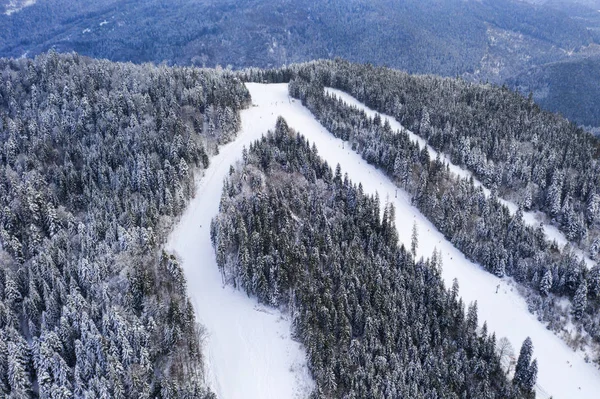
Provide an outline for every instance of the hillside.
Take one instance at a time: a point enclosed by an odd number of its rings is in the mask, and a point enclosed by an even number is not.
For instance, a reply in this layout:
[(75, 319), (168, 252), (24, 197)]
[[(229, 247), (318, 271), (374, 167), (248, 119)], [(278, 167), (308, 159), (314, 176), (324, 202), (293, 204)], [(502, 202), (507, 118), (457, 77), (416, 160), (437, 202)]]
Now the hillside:
[(239, 110), (249, 103), (249, 94), (239, 80), (228, 72), (185, 68), (164, 68), (98, 61), (76, 55), (46, 54), (31, 60), (0, 59), (0, 289), (0, 397), (166, 397), (212, 398), (204, 384), (199, 330), (177, 258), (161, 250), (167, 233), (185, 208), (194, 190), (194, 173), (206, 169), (217, 146), (234, 138), (239, 128)]
[[(600, 21), (584, 6), (567, 8), (536, 5), (510, 0), (427, 0), (423, 1), (361, 0), (340, 1), (286, 0), (271, 1), (259, 0), (225, 1), (205, 0), (152, 0), (143, 2), (128, 0), (105, 0), (73, 3), (66, 0), (41, 0), (10, 15), (0, 15), (0, 56), (33, 56), (52, 48), (62, 52), (75, 51), (89, 56), (117, 61), (150, 62), (183, 65), (274, 67), (319, 58), (341, 57), (356, 62), (368, 62), (402, 69), (412, 73), (430, 73), (448, 76), (461, 75), (468, 79), (501, 83), (530, 69), (559, 61), (598, 54)], [(557, 94), (543, 102), (548, 109), (559, 110), (574, 121), (599, 126), (600, 116), (582, 118), (576, 106), (562, 101), (564, 89), (557, 78), (548, 82)], [(592, 74), (572, 76), (577, 87), (597, 80)]]
[(533, 93), (533, 99), (541, 106), (551, 111), (560, 113), (575, 123), (585, 126), (597, 126), (598, 116), (600, 112), (600, 82), (597, 78), (600, 74), (600, 57), (589, 57), (580, 59), (557, 62), (532, 68), (508, 80), (507, 83), (523, 93)]
[[(301, 396), (315, 387), (313, 397), (435, 397), (533, 397), (533, 392), (594, 399), (600, 380), (595, 364), (600, 363), (600, 265), (593, 264), (600, 254), (600, 209), (598, 140), (561, 118), (541, 110), (532, 101), (504, 88), (335, 60), (316, 61), (268, 71), (255, 68), (239, 71), (117, 63), (50, 51), (33, 59), (0, 59), (0, 397), (98, 397), (215, 398), (289, 398)], [(564, 233), (560, 247), (534, 217), (538, 215)], [(523, 343), (518, 359), (508, 350)], [(255, 143), (273, 125), (277, 129)], [(353, 107), (336, 98), (341, 94)]]
[[(467, 316), (456, 286), (447, 290), (440, 277), (437, 254), (431, 261), (416, 261), (404, 246), (399, 247), (394, 206), (386, 205), (381, 217), (379, 197), (368, 196), (337, 167), (335, 173), (305, 138), (291, 130), (283, 119), (279, 118), (275, 130), (251, 145), (243, 163), (225, 182), (219, 215), (210, 226), (219, 266), (224, 279), (246, 291), (263, 303), (284, 306), (291, 310), (294, 332), (307, 348), (310, 369), (316, 381), (318, 396), (331, 398), (358, 397), (394, 398), (399, 397), (424, 398), (446, 395), (453, 397), (527, 398), (531, 396), (537, 373), (537, 360), (530, 366), (528, 359), (523, 383), (508, 384), (495, 349), (495, 336), (478, 329), (477, 304), (470, 305)], [(400, 220), (411, 217), (405, 213)]]

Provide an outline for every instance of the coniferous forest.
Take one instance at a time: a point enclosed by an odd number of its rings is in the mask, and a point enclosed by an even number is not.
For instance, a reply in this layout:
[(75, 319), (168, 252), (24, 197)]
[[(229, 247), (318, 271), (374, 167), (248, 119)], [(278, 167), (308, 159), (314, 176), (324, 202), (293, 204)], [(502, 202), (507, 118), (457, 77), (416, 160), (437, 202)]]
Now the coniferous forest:
[(533, 101), (503, 87), (470, 83), (459, 79), (450, 79), (427, 75), (412, 75), (393, 69), (351, 63), (337, 59), (295, 65), (277, 70), (264, 71), (248, 69), (243, 76), (252, 81), (288, 82), (296, 76), (315, 85), (315, 94), (325, 86), (336, 88), (348, 93), (375, 110), (392, 116), (405, 127), (422, 137), (435, 149), (447, 155), (453, 163), (471, 171), (480, 181), (503, 197), (521, 204), (525, 210), (539, 210), (550, 216), (548, 221), (562, 230), (570, 241), (589, 250), (593, 260), (600, 256), (600, 140), (555, 114), (542, 111)]
[(402, 245), (398, 245), (393, 206), (385, 204), (380, 215), (380, 198), (368, 196), (337, 167), (334, 172), (301, 135), (297, 134), (280, 118), (274, 131), (252, 145), (225, 183), (218, 217), (212, 221), (211, 232), (219, 266), (225, 280), (267, 304), (289, 308), (293, 320), (294, 332), (307, 348), (310, 368), (318, 386), (314, 397), (364, 398), (368, 397), (389, 398), (507, 398), (532, 396), (537, 370), (537, 361), (531, 359), (532, 343), (525, 341), (513, 383), (509, 384), (501, 367), (494, 334), (489, 334), (485, 325), (480, 330), (477, 320), (477, 303), (470, 304), (466, 315), (456, 280), (451, 290), (446, 290), (440, 276), (441, 258), (435, 252), (429, 260), (418, 260)]
[[(528, 226), (523, 221), (522, 209), (512, 216), (505, 205), (500, 202), (495, 192), (487, 199), (481, 187), (476, 187), (471, 179), (459, 178), (452, 174), (439, 159), (431, 160), (427, 151), (412, 143), (406, 132), (392, 132), (389, 126), (376, 119), (367, 118), (363, 113), (349, 107), (334, 97), (325, 95), (323, 90), (306, 84), (300, 79), (290, 83), (290, 92), (302, 99), (324, 126), (335, 135), (347, 139), (366, 161), (379, 167), (402, 188), (411, 194), (413, 202), (463, 254), (498, 277), (509, 276), (529, 289), (523, 292), (527, 298), (530, 311), (537, 313), (539, 319), (548, 323), (548, 327), (559, 333), (570, 323), (574, 323), (592, 339), (596, 345), (600, 343), (600, 322), (597, 317), (600, 306), (600, 266), (596, 265), (590, 269), (568, 248), (561, 251), (554, 244), (546, 239), (541, 229)], [(564, 296), (571, 299), (571, 311), (566, 313), (559, 303)], [(600, 361), (600, 354), (596, 354), (596, 362)]]
[[(559, 334), (570, 328), (575, 332), (571, 347), (596, 349), (592, 361), (600, 365), (600, 264), (589, 268), (573, 248), (580, 249), (597, 262), (600, 258), (600, 141), (562, 118), (539, 109), (534, 102), (502, 87), (472, 84), (459, 79), (422, 76), (339, 60), (310, 62), (272, 70), (250, 69), (239, 71), (117, 63), (50, 51), (33, 59), (0, 59), (0, 398), (216, 398), (204, 381), (202, 347), (203, 331), (189, 296), (181, 257), (163, 250), (167, 237), (197, 190), (194, 176), (202, 176), (221, 146), (235, 140), (252, 100), (244, 82), (288, 82), (290, 108), (296, 97), (333, 136), (347, 140), (351, 148), (408, 194), (413, 204), (459, 251), (493, 275), (513, 280), (537, 319)], [(477, 302), (463, 304), (457, 280), (448, 290), (441, 279), (442, 255), (434, 251), (429, 259), (417, 259), (418, 237), (415, 232), (409, 248), (397, 238), (395, 207), (365, 193), (361, 185), (319, 156), (316, 147), (279, 117), (275, 129), (243, 151), (224, 183), (218, 215), (211, 222), (210, 235), (223, 285), (229, 284), (265, 305), (281, 309), (291, 318), (294, 337), (305, 347), (316, 398), (534, 398), (538, 366), (531, 339), (524, 340), (513, 370), (505, 370), (506, 353), (492, 332), (478, 322)], [(326, 86), (343, 90), (381, 113), (389, 114), (490, 188), (490, 196), (470, 178), (457, 177), (440, 158), (434, 159), (404, 131), (395, 131), (378, 116), (372, 118), (327, 93)], [(562, 249), (522, 218), (525, 210), (538, 211), (566, 235), (571, 244)], [(501, 199), (520, 204), (513, 215)]]
[[(380, 168), (412, 197), (414, 203), (464, 255), (499, 277), (510, 276), (526, 288), (523, 292), (532, 311), (553, 330), (560, 333), (571, 323), (576, 324), (578, 333), (571, 344), (575, 347), (592, 341), (596, 347), (595, 361), (600, 363), (600, 321), (597, 316), (600, 309), (600, 264), (589, 269), (569, 247), (562, 249), (546, 239), (541, 229), (528, 226), (523, 222), (522, 209), (539, 209), (554, 217), (548, 221), (563, 230), (573, 245), (587, 248), (591, 258), (597, 260), (600, 246), (598, 218), (600, 165), (596, 148), (600, 148), (598, 140), (556, 116), (539, 110), (533, 103), (504, 89), (427, 76), (411, 76), (398, 71), (335, 60), (295, 65), (288, 68), (270, 71), (248, 70), (243, 73), (246, 80), (289, 81), (290, 96), (300, 99), (332, 134), (345, 140), (368, 162)], [(370, 92), (375, 98), (394, 94), (395, 109), (382, 111), (397, 115), (401, 111), (411, 115), (407, 108), (416, 110), (420, 101), (437, 101), (439, 107), (422, 107), (423, 120), (410, 122), (407, 116), (397, 118), (442, 152), (452, 154), (452, 142), (471, 139), (463, 132), (473, 132), (473, 142), (482, 145), (497, 143), (483, 154), (477, 145), (464, 148), (468, 157), (452, 160), (470, 170), (493, 190), (490, 199), (470, 180), (454, 176), (439, 159), (430, 159), (427, 150), (412, 142), (406, 132), (395, 132), (379, 118), (373, 119), (324, 92), (326, 86), (339, 88), (378, 108), (367, 96)], [(496, 171), (497, 180), (491, 179), (477, 168), (465, 161), (475, 154), (484, 167)], [(499, 200), (500, 194), (519, 203), (521, 209), (513, 216)], [(435, 129), (432, 115), (445, 118), (445, 129)], [(570, 309), (566, 312), (561, 303), (563, 297), (570, 298)], [(465, 126), (460, 130), (452, 127), (452, 119)], [(557, 215), (548, 206), (552, 204), (559, 208)], [(578, 204), (579, 215), (575, 217), (574, 204)], [(448, 142), (449, 150), (439, 144)], [(465, 100), (474, 97), (470, 106)], [(571, 134), (561, 134), (566, 128)]]
[(73, 55), (49, 53), (33, 59), (0, 60), (0, 265), (0, 397), (87, 398), (153, 397), (160, 398), (199, 398), (211, 396), (202, 383), (202, 362), (195, 314), (186, 294), (186, 282), (175, 256), (159, 251), (173, 222), (181, 214), (194, 188), (193, 173), (206, 167), (216, 146), (233, 138), (240, 126), (239, 110), (249, 104), (249, 93), (231, 72), (112, 63)]

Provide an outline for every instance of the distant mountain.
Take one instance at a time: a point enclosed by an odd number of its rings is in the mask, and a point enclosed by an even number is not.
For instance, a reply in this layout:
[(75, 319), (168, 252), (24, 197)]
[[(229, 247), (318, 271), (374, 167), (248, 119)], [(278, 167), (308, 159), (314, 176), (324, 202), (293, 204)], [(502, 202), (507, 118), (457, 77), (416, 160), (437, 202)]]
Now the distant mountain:
[(540, 105), (548, 110), (561, 113), (575, 123), (586, 126), (597, 126), (600, 113), (600, 57), (591, 57), (575, 60), (570, 60), (553, 63), (532, 68), (507, 81), (508, 84), (525, 93), (532, 92), (534, 100)]
[[(35, 4), (8, 15), (0, 15), (0, 55), (14, 57), (35, 55), (53, 48), (59, 51), (75, 51), (90, 56), (120, 61), (147, 62), (187, 65), (230, 65), (236, 68), (250, 66), (271, 67), (318, 58), (342, 57), (356, 62), (367, 62), (399, 68), (415, 73), (433, 73), (501, 84), (530, 70), (534, 71), (547, 64), (590, 57), (600, 53), (600, 13), (589, 12), (589, 5), (533, 4), (521, 1), (503, 0), (336, 0), (326, 2), (314, 0), (172, 0), (100, 0), (92, 2), (75, 2), (64, 0), (38, 0)], [(564, 107), (558, 94), (548, 108), (560, 110), (573, 120), (600, 127), (600, 115), (585, 120), (576, 113), (577, 107)], [(585, 85), (585, 81), (578, 81), (577, 86)]]

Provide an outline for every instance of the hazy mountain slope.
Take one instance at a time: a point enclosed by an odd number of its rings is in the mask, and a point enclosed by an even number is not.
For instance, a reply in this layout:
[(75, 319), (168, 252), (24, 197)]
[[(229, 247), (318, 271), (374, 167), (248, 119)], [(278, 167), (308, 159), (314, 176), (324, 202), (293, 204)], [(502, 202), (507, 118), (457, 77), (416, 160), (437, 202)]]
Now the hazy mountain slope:
[[(167, 0), (100, 0), (93, 2), (73, 2), (65, 0), (39, 0), (36, 4), (9, 15), (0, 14), (0, 56), (34, 55), (52, 48), (58, 51), (75, 51), (90, 56), (118, 61), (151, 62), (186, 65), (219, 65), (271, 67), (318, 58), (342, 57), (356, 62), (367, 62), (399, 68), (415, 73), (431, 73), (499, 83), (541, 65), (596, 53), (600, 35), (596, 33), (600, 18), (585, 5), (557, 6), (531, 4), (512, 0), (409, 0), (400, 2), (391, 0), (336, 0), (327, 2), (312, 0), (239, 0)], [(547, 103), (548, 109), (558, 109), (574, 120), (580, 119), (576, 108), (562, 103), (560, 92)], [(589, 123), (600, 125), (599, 117)], [(578, 87), (586, 81), (577, 80)]]
[(509, 80), (508, 83), (525, 93), (532, 92), (535, 101), (543, 107), (551, 111), (559, 112), (574, 122), (583, 125), (596, 125), (600, 114), (600, 72), (600, 57), (594, 57), (553, 63), (533, 68)]
[[(17, 14), (0, 18), (0, 54), (18, 57), (24, 53), (35, 54), (54, 46), (59, 50), (74, 50), (88, 55), (118, 60), (167, 62), (180, 64), (201, 63), (240, 66), (269, 66), (321, 57), (339, 56), (356, 61), (366, 61), (398, 67), (414, 72), (429, 72), (450, 75), (460, 74), (480, 68), (480, 60), (496, 49), (488, 42), (498, 40), (489, 36), (489, 30), (511, 36), (508, 32), (525, 36), (520, 40), (528, 44), (519, 51), (528, 53), (528, 61), (548, 56), (537, 52), (538, 47), (546, 53), (563, 49), (576, 49), (591, 43), (592, 37), (583, 27), (563, 14), (546, 8), (537, 9), (527, 4), (505, 0), (497, 1), (428, 0), (420, 1), (361, 0), (324, 2), (307, 0), (267, 2), (263, 0), (221, 1), (204, 1), (182, 0), (171, 2), (156, 0), (141, 2), (122, 0), (104, 0), (76, 7), (64, 0), (43, 0)], [(555, 60), (560, 53), (551, 55)]]

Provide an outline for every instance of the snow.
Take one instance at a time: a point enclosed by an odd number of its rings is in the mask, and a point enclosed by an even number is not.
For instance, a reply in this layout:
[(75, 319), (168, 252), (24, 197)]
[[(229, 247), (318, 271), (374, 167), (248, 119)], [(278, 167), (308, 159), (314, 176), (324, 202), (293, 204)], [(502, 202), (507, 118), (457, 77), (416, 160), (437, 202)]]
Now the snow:
[[(412, 141), (418, 143), (421, 149), (426, 145), (432, 160), (438, 156), (438, 152), (428, 145), (424, 139), (402, 126), (394, 117), (384, 114), (379, 114), (383, 121), (387, 120), (394, 131), (402, 131), (407, 133)], [(370, 117), (372, 118), (379, 113), (369, 108), (350, 95), (342, 91), (331, 88), (326, 88), (325, 91), (330, 94), (334, 95), (349, 105), (364, 111)], [(465, 178), (473, 177), (475, 185), (482, 187), (486, 196), (490, 197), (490, 190), (474, 177), (471, 172), (452, 163), (448, 157), (443, 153), (439, 154), (442, 161), (449, 165), (450, 171), (459, 176)], [(569, 242), (565, 235), (554, 226), (547, 224), (543, 224), (543, 230), (548, 240), (556, 242), (559, 248), (564, 248)], [(523, 212), (523, 219), (526, 224), (537, 228), (545, 217), (542, 212)], [(584, 259), (587, 266), (591, 269), (596, 263), (579, 249), (571, 245), (572, 250), (580, 259)], [(515, 214), (519, 207), (513, 202), (500, 198), (500, 202), (504, 204), (509, 210), (511, 214)]]
[(26, 7), (30, 6), (36, 3), (36, 0), (10, 0), (8, 4), (6, 5), (4, 14), (10, 16), (10, 15), (19, 11)]
[(99, 23), (99, 26), (103, 26), (109, 23), (108, 22), (107, 20), (103, 20), (103, 21)]
[[(479, 322), (487, 321), (489, 330), (496, 333), (497, 338), (508, 337), (517, 354), (525, 337), (530, 336), (535, 346), (534, 355), (539, 361), (538, 398), (546, 398), (551, 395), (556, 399), (596, 399), (600, 390), (600, 372), (570, 348), (528, 312), (526, 303), (506, 279), (499, 279), (468, 260), (412, 205), (406, 193), (394, 185), (384, 174), (365, 162), (341, 140), (333, 137), (300, 102), (289, 98), (286, 84), (247, 84), (255, 105), (242, 112), (242, 131), (236, 140), (220, 149), (220, 154), (211, 160), (211, 165), (199, 181), (196, 195), (170, 238), (168, 246), (182, 257), (191, 297), (199, 320), (209, 333), (205, 348), (208, 383), (220, 398), (291, 398), (304, 396), (314, 385), (307, 373), (305, 351), (289, 336), (290, 322), (280, 312), (260, 306), (241, 292), (222, 286), (209, 236), (209, 222), (217, 213), (223, 179), (229, 168), (241, 155), (242, 148), (275, 126), (276, 119), (280, 114), (295, 129), (315, 143), (322, 157), (332, 166), (339, 164), (355, 183), (361, 182), (366, 193), (379, 192), (382, 202), (392, 201), (396, 208), (396, 222), (400, 240), (409, 248), (413, 223), (417, 225), (419, 236), (418, 256), (430, 257), (436, 247), (443, 255), (443, 278), (448, 287), (456, 277), (460, 285), (460, 294), (466, 303), (478, 300)], [(496, 295), (498, 283), (502, 289)]]
[(291, 323), (287, 316), (277, 310), (259, 305), (256, 300), (229, 286), (223, 287), (210, 240), (209, 228), (211, 219), (217, 214), (224, 179), (229, 170), (229, 166), (241, 158), (242, 149), (275, 125), (269, 104), (271, 91), (253, 92), (253, 99), (260, 107), (252, 107), (242, 112), (242, 131), (234, 142), (220, 148), (220, 154), (212, 158), (210, 166), (198, 180), (196, 193), (169, 239), (166, 249), (174, 251), (180, 256), (188, 284), (188, 291), (199, 322), (206, 328), (208, 334), (204, 348), (207, 382), (220, 399), (287, 399), (307, 397), (314, 385), (307, 369), (305, 349), (290, 337)]
[[(537, 393), (537, 398), (597, 398), (600, 391), (600, 371), (584, 361), (584, 353), (573, 351), (558, 337), (551, 332), (528, 311), (526, 302), (517, 291), (511, 279), (499, 279), (465, 258), (463, 254), (444, 238), (431, 222), (410, 204), (410, 199), (404, 191), (398, 189), (398, 198), (395, 198), (396, 186), (381, 172), (366, 163), (356, 154), (355, 160), (347, 163), (350, 169), (340, 162), (341, 166), (355, 182), (362, 181), (366, 193), (378, 191), (382, 199), (388, 198), (393, 201), (396, 208), (396, 221), (400, 240), (409, 249), (412, 235), (412, 220), (404, 220), (410, 215), (417, 224), (419, 235), (418, 256), (430, 257), (435, 248), (442, 252), (444, 263), (442, 275), (447, 286), (451, 285), (453, 279), (458, 278), (461, 295), (466, 304), (478, 300), (479, 322), (487, 321), (489, 330), (496, 333), (497, 338), (505, 337), (509, 339), (517, 354), (524, 339), (530, 335), (535, 348), (534, 356), (538, 358), (539, 367)], [(376, 113), (346, 93), (332, 89), (325, 89), (350, 105), (365, 111), (369, 117), (374, 117)], [(393, 130), (405, 130), (413, 140), (418, 141), (422, 149), (425, 141), (403, 127), (392, 117), (380, 113), (382, 120), (388, 119)], [(554, 227), (544, 225), (544, 231), (549, 240), (556, 240), (559, 245), (564, 245), (567, 241), (563, 234)], [(471, 176), (470, 172), (450, 163), (448, 158), (442, 155), (441, 159), (448, 163), (451, 171), (460, 176), (467, 177)], [(527, 211), (524, 215), (524, 221), (532, 225), (539, 224), (534, 213)], [(518, 207), (513, 203), (503, 200), (513, 214)], [(364, 170), (368, 170), (368, 174), (352, 168), (357, 162)], [(437, 152), (428, 146), (431, 158), (437, 157)], [(339, 161), (330, 160), (330, 151), (324, 157), (332, 164)], [(336, 139), (336, 149), (341, 146), (342, 141)], [(500, 285), (499, 293), (495, 294), (497, 285)], [(489, 196), (489, 190), (483, 189)], [(476, 181), (478, 185), (483, 186), (480, 182)], [(589, 257), (586, 261), (590, 265)]]

